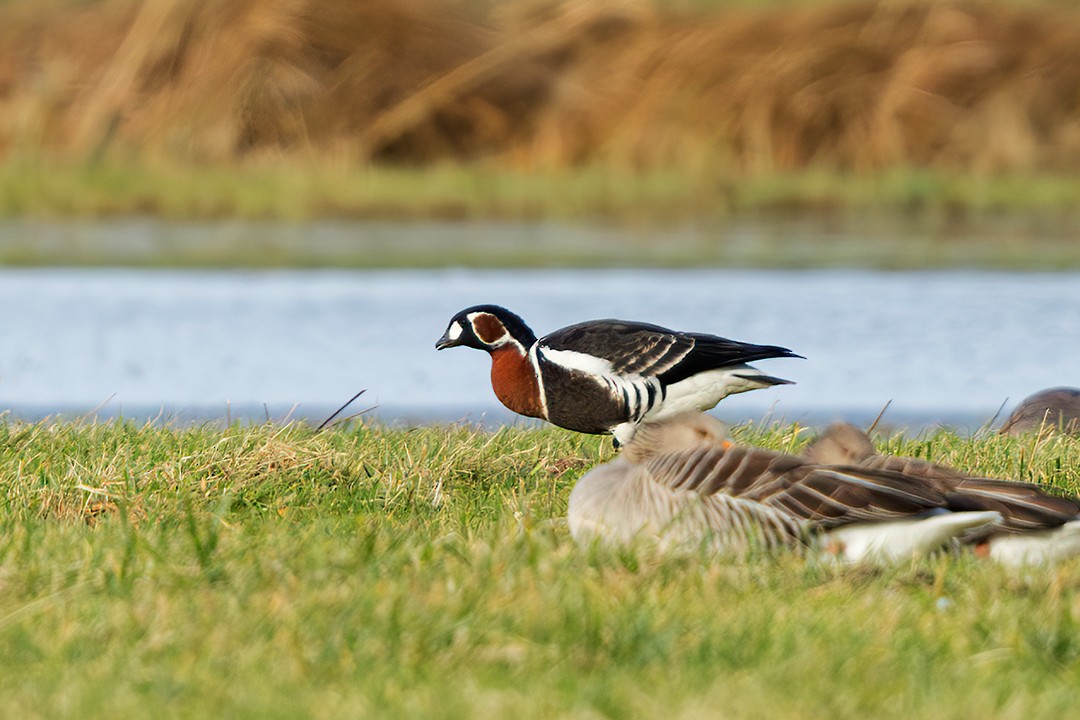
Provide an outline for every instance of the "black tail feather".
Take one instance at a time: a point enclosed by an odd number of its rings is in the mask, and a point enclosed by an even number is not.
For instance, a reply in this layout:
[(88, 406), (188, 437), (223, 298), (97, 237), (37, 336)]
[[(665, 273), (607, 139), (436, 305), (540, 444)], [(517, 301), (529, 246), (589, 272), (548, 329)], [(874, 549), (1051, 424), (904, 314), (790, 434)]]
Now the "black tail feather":
[(795, 382), (774, 376), (759, 374), (740, 374), (736, 373), (735, 376), (744, 379), (760, 382), (767, 385), (776, 385), (795, 384)]

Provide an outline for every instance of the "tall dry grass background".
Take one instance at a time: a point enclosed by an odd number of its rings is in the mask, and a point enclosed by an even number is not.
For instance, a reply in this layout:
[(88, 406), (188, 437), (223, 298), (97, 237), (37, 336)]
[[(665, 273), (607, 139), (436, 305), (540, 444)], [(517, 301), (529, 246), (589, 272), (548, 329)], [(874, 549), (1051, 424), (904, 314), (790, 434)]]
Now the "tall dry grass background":
[(93, 158), (104, 154), (208, 163), (260, 162), (286, 156), (349, 163), (423, 163), (479, 160), (513, 168), (560, 168), (594, 161), (630, 169), (715, 167), (747, 173), (819, 167), (858, 171), (915, 166), (976, 173), (1080, 170), (1080, 8), (971, 0), (890, 0), (751, 8), (718, 3), (677, 6), (645, 0), (517, 0), (484, 4), (443, 0), (97, 0), (11, 0), (0, 6), (0, 158), (22, 154)]

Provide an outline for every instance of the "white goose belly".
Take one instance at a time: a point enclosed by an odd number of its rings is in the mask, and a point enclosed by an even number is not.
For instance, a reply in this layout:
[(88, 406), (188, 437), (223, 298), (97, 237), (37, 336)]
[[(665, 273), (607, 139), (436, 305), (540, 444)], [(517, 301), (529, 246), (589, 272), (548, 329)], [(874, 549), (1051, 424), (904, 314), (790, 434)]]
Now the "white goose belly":
[(703, 411), (713, 408), (726, 396), (768, 386), (752, 376), (758, 371), (748, 366), (739, 367), (718, 369), (699, 373), (674, 384), (667, 386), (663, 402), (654, 407), (643, 419), (644, 422), (651, 422), (687, 411)]

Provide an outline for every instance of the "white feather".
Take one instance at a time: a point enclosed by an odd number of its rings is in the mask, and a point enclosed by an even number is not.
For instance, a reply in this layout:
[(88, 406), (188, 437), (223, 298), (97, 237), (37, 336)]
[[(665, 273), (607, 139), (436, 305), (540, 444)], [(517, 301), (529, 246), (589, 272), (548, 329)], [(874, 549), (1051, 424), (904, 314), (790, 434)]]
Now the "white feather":
[(1006, 566), (1017, 567), (1025, 565), (1046, 564), (1052, 563), (1080, 553), (1080, 520), (1074, 520), (1054, 529), (1042, 531), (1017, 534), (1002, 535), (992, 538), (989, 543), (990, 557)]
[(825, 534), (822, 538), (826, 546), (835, 549), (840, 559), (849, 563), (873, 562), (880, 563), (892, 563), (905, 561), (940, 548), (969, 529), (1000, 522), (1002, 515), (993, 511), (943, 513), (924, 518), (875, 523), (860, 523), (842, 527)]
[[(540, 379), (541, 373), (538, 356), (538, 345), (535, 342), (528, 350), (526, 354), (535, 377)], [(546, 390), (542, 382), (537, 383), (540, 406), (541, 417), (548, 418), (548, 407)]]
[(705, 371), (668, 386), (664, 402), (644, 419), (650, 422), (683, 412), (693, 410), (704, 411), (715, 407), (725, 396), (767, 386), (759, 382), (739, 376), (753, 372), (752, 368), (744, 366)]
[(539, 352), (548, 360), (566, 368), (596, 375), (606, 375), (611, 373), (612, 367), (610, 361), (585, 353), (568, 350), (556, 350), (540, 345)]

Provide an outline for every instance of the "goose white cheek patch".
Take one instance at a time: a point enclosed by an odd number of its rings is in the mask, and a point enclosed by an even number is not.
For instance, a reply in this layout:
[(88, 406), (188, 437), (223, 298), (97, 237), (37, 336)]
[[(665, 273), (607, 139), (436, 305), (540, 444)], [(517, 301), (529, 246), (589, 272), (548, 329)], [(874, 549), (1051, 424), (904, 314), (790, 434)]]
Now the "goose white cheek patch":
[(460, 338), (463, 332), (463, 327), (456, 321), (450, 325), (447, 331), (447, 335), (450, 340), (456, 340)]

